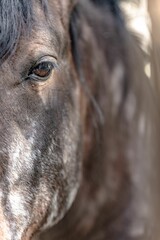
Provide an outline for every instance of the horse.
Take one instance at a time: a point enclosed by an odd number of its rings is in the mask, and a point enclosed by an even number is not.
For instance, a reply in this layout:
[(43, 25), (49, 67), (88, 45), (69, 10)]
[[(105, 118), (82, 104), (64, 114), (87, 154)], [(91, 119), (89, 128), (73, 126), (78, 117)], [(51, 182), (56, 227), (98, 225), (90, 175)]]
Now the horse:
[(158, 240), (160, 235), (159, 224), (160, 213), (159, 172), (160, 167), (159, 158), (159, 106), (156, 95), (145, 78), (141, 54), (125, 26), (124, 20), (116, 0), (38, 0), (0, 0), (0, 135), (0, 240), (29, 240), (33, 239), (50, 240), (121, 240)]

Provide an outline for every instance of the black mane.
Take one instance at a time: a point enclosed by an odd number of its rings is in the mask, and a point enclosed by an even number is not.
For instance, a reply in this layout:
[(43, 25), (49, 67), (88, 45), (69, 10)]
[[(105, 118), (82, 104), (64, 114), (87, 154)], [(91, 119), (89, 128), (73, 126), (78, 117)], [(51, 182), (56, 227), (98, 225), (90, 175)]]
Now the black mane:
[[(26, 34), (28, 33), (33, 20), (32, 4), (33, 6), (32, 0), (13, 0), (15, 1), (9, 0), (1, 0), (0, 3), (0, 60), (1, 58), (0, 63), (1, 62), (5, 59), (13, 52), (22, 32)], [(40, 3), (44, 9), (45, 11), (46, 1), (44, 0), (39, 0)]]
[[(82, 18), (84, 18), (83, 14), (81, 10), (81, 1), (80, 3), (76, 5), (72, 12), (70, 19), (70, 33), (72, 48), (72, 53), (76, 69), (79, 75), (80, 82), (81, 82), (83, 87), (84, 87), (86, 93), (90, 100), (98, 118), (101, 124), (102, 123), (104, 122), (104, 117), (101, 109), (98, 103), (91, 93), (90, 94), (89, 85), (88, 87), (84, 76), (81, 58), (81, 51), (79, 48), (78, 44), (81, 38), (80, 28), (79, 23), (80, 23)], [(96, 28), (96, 25), (94, 25), (94, 29), (97, 42), (101, 41), (101, 40), (106, 38), (102, 37), (108, 26), (107, 19), (104, 18), (105, 14), (111, 13), (112, 17), (113, 17), (115, 22), (115, 26), (114, 26), (117, 30), (119, 37), (118, 39), (123, 39), (123, 33), (118, 33), (118, 28), (123, 29), (124, 27), (124, 23), (122, 15), (119, 6), (118, 1), (120, 0), (90, 0), (91, 6), (90, 4), (88, 5), (93, 7), (94, 8), (90, 10), (91, 13), (93, 9), (96, 9), (97, 13), (99, 16), (97, 20), (99, 23)], [(125, 100), (125, 96), (127, 91), (128, 86), (128, 82), (124, 81), (123, 89), (124, 91), (123, 95)], [(112, 47), (114, 48), (110, 51), (110, 53), (106, 51), (106, 57), (114, 55), (112, 54), (115, 50), (115, 56), (117, 53), (117, 48)], [(114, 59), (114, 57), (112, 58), (111, 56), (111, 58), (108, 64), (110, 63), (114, 66), (115, 63), (113, 63)], [(98, 30), (99, 26), (101, 26), (100, 32), (101, 33), (96, 35), (96, 31)], [(94, 21), (94, 19), (90, 19), (88, 24), (92, 27), (92, 21)], [(113, 38), (110, 42), (115, 41), (116, 37), (111, 36), (113, 34), (110, 34), (111, 38)], [(105, 39), (102, 45), (104, 45), (104, 49), (106, 48), (106, 44)], [(113, 43), (113, 45), (118, 46), (118, 41), (117, 43)], [(100, 34), (101, 38), (98, 37)]]

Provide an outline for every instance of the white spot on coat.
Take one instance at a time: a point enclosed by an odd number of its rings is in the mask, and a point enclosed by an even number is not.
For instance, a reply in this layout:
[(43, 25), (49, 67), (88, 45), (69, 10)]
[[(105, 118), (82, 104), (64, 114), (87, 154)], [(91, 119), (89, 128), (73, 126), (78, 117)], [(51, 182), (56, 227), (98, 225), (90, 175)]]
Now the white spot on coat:
[(24, 206), (25, 200), (23, 195), (17, 192), (11, 192), (9, 195), (9, 200), (12, 212), (14, 216), (25, 216), (26, 214), (28, 215), (26, 210)]
[(42, 230), (44, 230), (48, 228), (53, 226), (55, 223), (55, 218), (57, 223), (58, 219), (59, 221), (59, 217), (57, 220), (58, 212), (58, 192), (57, 190), (54, 194), (54, 196), (53, 196), (50, 208), (50, 212), (48, 217), (46, 223), (43, 225)]

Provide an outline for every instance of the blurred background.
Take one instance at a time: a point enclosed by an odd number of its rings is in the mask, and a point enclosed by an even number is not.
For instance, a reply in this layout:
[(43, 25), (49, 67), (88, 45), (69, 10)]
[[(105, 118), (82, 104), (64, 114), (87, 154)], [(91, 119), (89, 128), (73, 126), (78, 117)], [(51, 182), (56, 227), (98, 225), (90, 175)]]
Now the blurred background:
[(126, 24), (133, 36), (136, 38), (139, 45), (143, 52), (144, 56), (144, 70), (147, 76), (150, 80), (151, 85), (160, 93), (160, 83), (159, 79), (160, 73), (160, 21), (160, 0), (120, 0), (120, 6), (125, 16), (126, 20)]

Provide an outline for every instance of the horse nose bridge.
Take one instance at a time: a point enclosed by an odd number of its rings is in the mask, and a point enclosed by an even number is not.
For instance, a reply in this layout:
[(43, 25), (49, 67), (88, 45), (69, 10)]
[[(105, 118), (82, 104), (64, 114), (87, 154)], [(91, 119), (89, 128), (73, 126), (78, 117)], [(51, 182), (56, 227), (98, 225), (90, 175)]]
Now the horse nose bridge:
[(9, 131), (9, 125), (11, 117), (10, 115), (11, 113), (9, 111), (7, 112), (4, 105), (3, 107), (1, 102), (0, 104), (0, 138), (5, 133)]
[(0, 239), (3, 240), (11, 240), (12, 238), (9, 227), (7, 220), (4, 213), (4, 208), (1, 204), (0, 209)]
[[(6, 192), (0, 191), (0, 240), (22, 240), (25, 233), (28, 228), (30, 216), (28, 209), (25, 209), (25, 204), (24, 200), (25, 198), (23, 195), (16, 192), (11, 192), (6, 190)], [(27, 240), (31, 239), (27, 238)]]
[(11, 230), (8, 226), (7, 222), (5, 222), (5, 219), (3, 219), (0, 224), (0, 239), (3, 240), (22, 240), (23, 238), (23, 234), (18, 234), (20, 233)]
[(2, 115), (4, 113), (0, 114), (1, 115), (0, 118), (0, 138), (2, 138), (2, 137), (5, 133), (5, 127), (7, 129), (6, 125), (8, 124), (6, 122)]
[(4, 159), (8, 158), (8, 148), (11, 137), (11, 126), (10, 128), (8, 121), (4, 118), (6, 117), (2, 116), (4, 114), (0, 114), (0, 160), (2, 165)]

